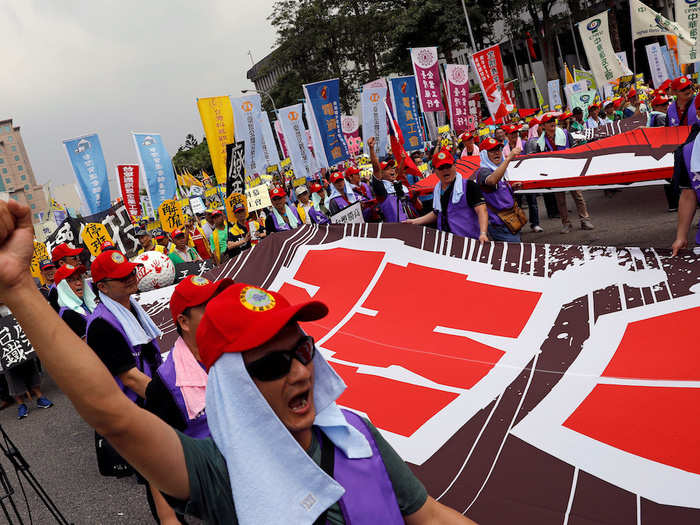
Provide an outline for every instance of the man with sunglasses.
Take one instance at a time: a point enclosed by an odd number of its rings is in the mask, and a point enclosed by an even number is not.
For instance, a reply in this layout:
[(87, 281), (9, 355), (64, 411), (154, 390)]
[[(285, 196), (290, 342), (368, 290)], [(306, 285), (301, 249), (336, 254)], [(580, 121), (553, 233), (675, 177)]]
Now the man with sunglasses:
[[(317, 522), (375, 524), (473, 523), (465, 517), (428, 497), (423, 487), (371, 424), (354, 414), (339, 409), (335, 403), (345, 386), (298, 324), (326, 316), (328, 307), (316, 301), (291, 305), (279, 294), (241, 283), (231, 286), (208, 302), (196, 333), (201, 362), (209, 369), (206, 394), (207, 419), (214, 440), (196, 440), (178, 432), (157, 417), (132, 403), (110, 377), (110, 372), (49, 307), (37, 289), (29, 271), (33, 251), (31, 209), (14, 201), (0, 203), (0, 299), (8, 304), (53, 378), (73, 403), (83, 418), (110, 441), (111, 445), (156, 488), (186, 506), (187, 510), (213, 523), (310, 524)], [(99, 282), (104, 283), (124, 262), (100, 262)]]
[(700, 100), (695, 95), (692, 82), (685, 76), (680, 76), (671, 82), (670, 87), (676, 96), (676, 100), (670, 103), (667, 112), (667, 126), (671, 127), (678, 126), (691, 126), (699, 121), (698, 116), (698, 109), (700, 106)]
[(482, 243), (488, 240), (488, 215), (483, 196), (478, 184), (471, 180), (464, 178), (456, 170), (454, 158), (449, 151), (441, 150), (433, 156), (432, 163), (439, 180), (433, 191), (433, 207), (432, 211), (420, 217), (404, 221), (412, 224), (421, 225), (431, 224), (437, 221), (437, 226), (440, 230), (462, 236), (477, 239)]

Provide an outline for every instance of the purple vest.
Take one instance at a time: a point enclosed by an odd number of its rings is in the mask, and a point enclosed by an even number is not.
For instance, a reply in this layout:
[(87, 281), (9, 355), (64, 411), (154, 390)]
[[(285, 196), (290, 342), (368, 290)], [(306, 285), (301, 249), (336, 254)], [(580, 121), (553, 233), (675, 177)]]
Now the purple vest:
[(400, 202), (395, 193), (388, 193), (384, 201), (380, 203), (380, 209), (384, 218), (384, 222), (402, 222), (408, 219), (403, 207), (403, 203)]
[(352, 204), (343, 197), (339, 195), (337, 196), (332, 198), (329, 202), (329, 211), (330, 209), (330, 203), (333, 202), (337, 205), (339, 210), (342, 210)]
[[(88, 333), (91, 324), (96, 318), (100, 318), (107, 322), (120, 333), (123, 337), (135, 359), (138, 369), (150, 378), (156, 370), (162, 363), (162, 358), (160, 354), (160, 350), (156, 340), (151, 341), (156, 350), (156, 360), (155, 367), (152, 369), (148, 362), (141, 357), (141, 345), (132, 346), (123, 328), (115, 316), (101, 303), (97, 305), (94, 311), (88, 318), (86, 333)], [(134, 402), (140, 397), (137, 393), (125, 386), (116, 375), (114, 378), (120, 388), (128, 398)]]
[[(450, 198), (447, 208), (447, 221), (451, 232), (456, 235), (478, 239), (480, 234), (480, 229), (476, 212), (467, 202), (466, 196), (468, 179), (462, 177), (463, 197), (456, 204), (452, 202), (452, 198)], [(443, 225), (443, 213), (437, 213), (438, 218), (437, 223), (439, 230), (444, 230)], [(440, 193), (440, 183), (438, 182), (434, 191)]]
[[(502, 178), (498, 183), (495, 189), (481, 185), (483, 196), (487, 204), (489, 223), (499, 225), (505, 224), (495, 212), (512, 207), (514, 204), (512, 193), (508, 183)], [(482, 179), (484, 180), (488, 175)]]
[(346, 491), (339, 501), (339, 505), (343, 514), (345, 521), (348, 525), (370, 523), (375, 523), (385, 525), (399, 525), (405, 523), (400, 511), (391, 481), (385, 467), (375, 441), (369, 429), (361, 417), (347, 410), (342, 410), (347, 422), (363, 434), (370, 445), (372, 452), (372, 456), (368, 458), (354, 459), (348, 459), (341, 450), (335, 448), (333, 477)]
[[(696, 178), (694, 173), (690, 169), (691, 162), (691, 158), (694, 140), (683, 146), (683, 156), (685, 164), (686, 169), (690, 180), (691, 185), (696, 194), (696, 198), (700, 203), (700, 175)], [(700, 245), (700, 228), (698, 228), (695, 239), (696, 244)]]
[[(272, 212), (272, 219), (277, 231), (286, 231), (292, 228), (282, 219), (281, 224), (277, 222), (276, 214)], [(296, 206), (292, 206), (286, 205), (291, 209), (293, 214), (298, 221), (299, 225), (303, 224), (296, 209)]]
[(322, 212), (318, 211), (312, 206), (308, 211), (308, 214), (313, 224), (327, 224), (331, 221)]
[[(672, 127), (681, 125), (681, 124), (676, 101), (673, 101), (669, 106), (667, 112), (667, 126)], [(689, 101), (689, 105), (687, 113), (687, 125), (691, 126), (699, 121), (695, 105), (695, 96)]]
[(197, 415), (194, 420), (189, 419), (183, 396), (180, 387), (176, 386), (176, 374), (172, 349), (168, 356), (162, 365), (158, 368), (156, 373), (159, 375), (163, 382), (170, 392), (187, 425), (183, 433), (193, 438), (203, 439), (211, 436), (208, 426), (206, 412), (204, 411)]

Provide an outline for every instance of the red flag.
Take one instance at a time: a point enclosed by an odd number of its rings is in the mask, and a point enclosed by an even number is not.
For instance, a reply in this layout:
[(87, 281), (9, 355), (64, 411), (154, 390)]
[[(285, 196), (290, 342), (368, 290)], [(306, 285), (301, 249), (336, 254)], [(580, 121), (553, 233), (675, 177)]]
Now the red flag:
[[(416, 165), (412, 158), (407, 154), (403, 146), (403, 138), (397, 122), (391, 117), (391, 125), (389, 129), (392, 153), (398, 166), (403, 162), (405, 167), (405, 171), (419, 178), (422, 178), (422, 173)], [(403, 182), (408, 186), (407, 180)]]
[(537, 60), (537, 57), (534, 46), (534, 42), (529, 32), (527, 32), (526, 35), (526, 41), (529, 52), (532, 59), (533, 60)]

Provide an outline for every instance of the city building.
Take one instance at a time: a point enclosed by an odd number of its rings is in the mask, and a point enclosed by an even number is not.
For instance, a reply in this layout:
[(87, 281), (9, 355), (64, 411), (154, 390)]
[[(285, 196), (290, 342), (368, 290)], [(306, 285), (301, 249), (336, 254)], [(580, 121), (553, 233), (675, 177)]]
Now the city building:
[(33, 222), (40, 222), (48, 210), (48, 202), (42, 185), (37, 184), (27, 152), (22, 139), (19, 126), (14, 126), (11, 119), (0, 120), (0, 192), (7, 192), (9, 197), (31, 208)]
[(276, 64), (273, 57), (278, 50), (274, 50), (252, 66), (247, 72), (246, 76), (255, 86), (256, 90), (269, 92), (275, 85), (278, 79), (287, 71), (292, 67), (288, 64), (281, 66)]

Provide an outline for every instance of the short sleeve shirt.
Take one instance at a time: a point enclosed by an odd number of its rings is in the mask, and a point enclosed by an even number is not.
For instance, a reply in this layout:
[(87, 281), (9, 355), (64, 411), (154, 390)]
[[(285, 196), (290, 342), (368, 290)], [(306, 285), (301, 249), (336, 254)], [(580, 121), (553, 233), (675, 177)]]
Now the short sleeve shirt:
[[(178, 509), (212, 523), (238, 524), (235, 509), (226, 462), (212, 439), (194, 439), (177, 432), (182, 444), (189, 477), (190, 491), (190, 499), (186, 502), (167, 497), (168, 501)], [(427, 501), (427, 491), (403, 461), (372, 424), (365, 420), (374, 438), (392, 484), (402, 515), (407, 516), (419, 510)], [(345, 524), (338, 502), (328, 509), (327, 522), (335, 525)], [(321, 448), (314, 435), (310, 449), (307, 452), (318, 466), (321, 462)]]

